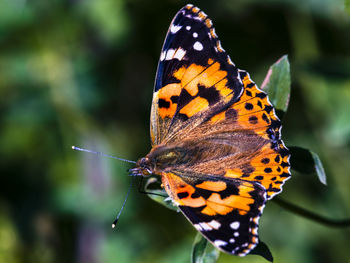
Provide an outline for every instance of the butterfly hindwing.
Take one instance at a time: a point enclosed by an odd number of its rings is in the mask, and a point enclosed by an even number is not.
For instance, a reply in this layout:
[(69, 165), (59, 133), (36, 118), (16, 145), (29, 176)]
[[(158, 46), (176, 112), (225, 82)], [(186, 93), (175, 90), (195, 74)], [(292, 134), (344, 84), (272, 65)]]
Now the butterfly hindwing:
[(163, 175), (163, 185), (173, 200), (178, 206), (182, 212), (198, 231), (217, 247), (227, 253), (243, 256), (250, 252), (256, 245), (259, 241), (258, 236), (258, 222), (265, 204), (266, 198), (266, 191), (260, 184), (253, 182), (248, 182), (238, 179), (228, 179), (216, 178), (212, 176), (196, 175), (192, 175), (188, 177), (184, 174), (178, 173), (169, 173)]
[(191, 5), (187, 5), (178, 12), (172, 22), (169, 29), (162, 49), (156, 77), (151, 114), (151, 137), (153, 145), (159, 144), (186, 125), (194, 125), (200, 121), (196, 122), (194, 117), (207, 115), (207, 111), (212, 111), (216, 108), (221, 108), (228, 104), (232, 104), (241, 94), (243, 86), (238, 73), (237, 69), (221, 46), (214, 29), (211, 21), (204, 12)]

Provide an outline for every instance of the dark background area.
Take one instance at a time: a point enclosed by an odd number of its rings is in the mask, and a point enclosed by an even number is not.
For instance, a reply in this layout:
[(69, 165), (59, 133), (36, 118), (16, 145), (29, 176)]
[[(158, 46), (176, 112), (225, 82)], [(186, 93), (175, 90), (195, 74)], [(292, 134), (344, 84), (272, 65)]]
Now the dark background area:
[[(188, 2), (180, 1), (102, 0), (29, 1), (23, 0), (3, 0), (0, 7), (0, 262), (188, 262), (195, 230), (180, 213), (176, 213), (154, 202), (134, 187), (116, 229), (112, 230), (110, 226), (125, 197), (130, 180), (127, 171), (131, 166), (123, 162), (71, 150), (72, 144), (136, 161), (150, 150), (149, 129), (149, 118), (154, 76), (162, 44), (170, 22), (177, 11)], [(291, 202), (325, 216), (335, 219), (349, 217), (350, 159), (350, 26), (349, 5), (340, 0), (268, 1), (249, 0), (243, 1), (218, 0), (214, 1), (192, 1), (212, 18), (222, 44), (238, 67), (248, 71), (257, 84), (261, 84), (270, 65), (287, 53), (291, 63), (292, 87), (290, 107), (283, 121), (283, 137), (287, 145), (298, 145), (318, 153), (327, 171), (328, 186), (323, 186), (314, 174), (307, 175), (295, 173), (285, 186), (281, 196)], [(290, 213), (269, 201), (260, 222), (260, 237), (270, 248), (277, 262), (349, 262), (350, 228), (329, 228)], [(237, 257), (221, 254), (218, 262), (266, 262), (258, 256)]]

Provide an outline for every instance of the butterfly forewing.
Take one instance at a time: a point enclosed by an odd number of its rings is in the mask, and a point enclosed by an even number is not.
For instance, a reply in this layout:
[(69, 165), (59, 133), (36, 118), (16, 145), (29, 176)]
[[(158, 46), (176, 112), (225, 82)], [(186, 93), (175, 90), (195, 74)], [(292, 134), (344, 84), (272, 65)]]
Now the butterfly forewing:
[(186, 125), (194, 125), (200, 123), (191, 118), (200, 114), (205, 116), (207, 111), (213, 111), (213, 108), (224, 107), (224, 105), (230, 104), (238, 98), (242, 91), (243, 86), (238, 74), (237, 69), (221, 46), (214, 29), (211, 21), (204, 12), (191, 5), (187, 5), (177, 13), (170, 26), (162, 49), (156, 77), (152, 106), (151, 117), (151, 137), (153, 145), (159, 144), (176, 132), (177, 130)]

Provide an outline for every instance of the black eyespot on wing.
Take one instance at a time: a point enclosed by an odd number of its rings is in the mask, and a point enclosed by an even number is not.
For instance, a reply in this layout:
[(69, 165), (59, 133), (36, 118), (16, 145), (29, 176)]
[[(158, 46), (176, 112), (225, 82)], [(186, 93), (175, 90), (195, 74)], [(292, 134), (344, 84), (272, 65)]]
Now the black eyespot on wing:
[(170, 103), (167, 101), (163, 99), (159, 99), (158, 102), (158, 106), (161, 108), (169, 108), (170, 107)]
[(181, 199), (185, 198), (189, 196), (189, 193), (187, 192), (181, 192), (177, 194), (178, 198)]

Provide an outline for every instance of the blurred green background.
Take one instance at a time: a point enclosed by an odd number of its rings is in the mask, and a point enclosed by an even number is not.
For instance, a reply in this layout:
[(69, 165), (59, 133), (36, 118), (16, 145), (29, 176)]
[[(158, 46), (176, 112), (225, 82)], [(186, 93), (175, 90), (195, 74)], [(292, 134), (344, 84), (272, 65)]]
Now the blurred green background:
[[(150, 150), (149, 133), (149, 116), (154, 78), (160, 50), (168, 27), (173, 15), (188, 2), (171, 0), (146, 1), (136, 0), (0, 0), (0, 160), (1, 164), (0, 199), (0, 262), (189, 262), (195, 230), (181, 214), (173, 212), (154, 202), (134, 187), (116, 229), (111, 230), (111, 224), (124, 199), (130, 180), (127, 171), (131, 166), (123, 162), (71, 150), (72, 144), (134, 160), (145, 155)], [(275, 0), (257, 1), (257, 0), (192, 1), (211, 17), (224, 47), (238, 67), (248, 70), (257, 84), (261, 84), (270, 65), (283, 55), (288, 53), (291, 64), (292, 88), (290, 107), (284, 118), (283, 136), (287, 145), (298, 145), (318, 153), (323, 161), (328, 177), (328, 187), (321, 185), (316, 176), (293, 173), (292, 179), (288, 181), (281, 196), (293, 203), (330, 218), (344, 218), (350, 216), (350, 26), (349, 3), (341, 0), (319, 0), (289, 1)], [(270, 248), (277, 262), (350, 262), (350, 228), (329, 228), (299, 217), (269, 201), (261, 220), (260, 237)], [(267, 262), (262, 258), (253, 255), (242, 258), (221, 254), (218, 262)]]

